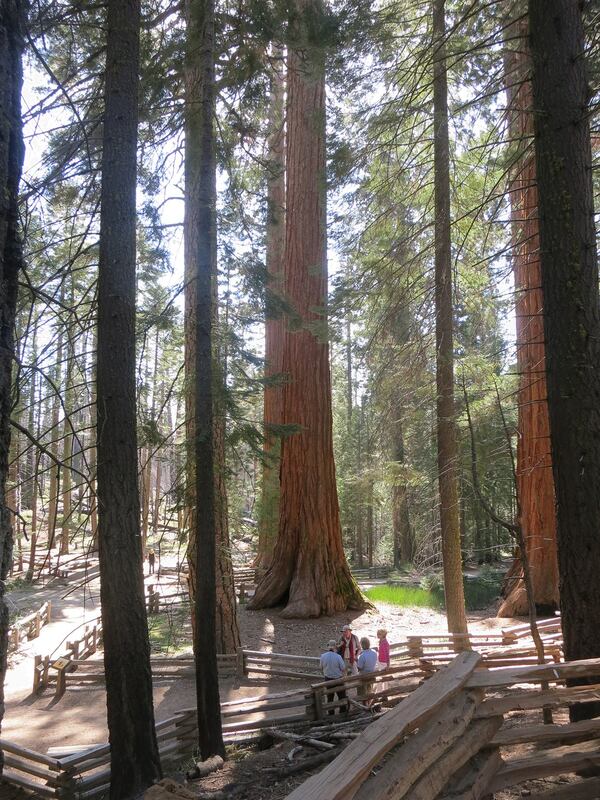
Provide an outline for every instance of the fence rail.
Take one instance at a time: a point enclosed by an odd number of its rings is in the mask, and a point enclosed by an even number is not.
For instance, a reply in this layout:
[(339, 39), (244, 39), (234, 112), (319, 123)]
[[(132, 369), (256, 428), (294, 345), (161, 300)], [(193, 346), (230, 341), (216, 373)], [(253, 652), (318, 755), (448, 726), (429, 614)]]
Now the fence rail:
[(33, 639), (39, 637), (42, 627), (51, 622), (51, 601), (48, 600), (37, 610), (18, 620), (9, 628), (8, 635), (8, 641), (9, 647), (17, 648), (23, 639)]

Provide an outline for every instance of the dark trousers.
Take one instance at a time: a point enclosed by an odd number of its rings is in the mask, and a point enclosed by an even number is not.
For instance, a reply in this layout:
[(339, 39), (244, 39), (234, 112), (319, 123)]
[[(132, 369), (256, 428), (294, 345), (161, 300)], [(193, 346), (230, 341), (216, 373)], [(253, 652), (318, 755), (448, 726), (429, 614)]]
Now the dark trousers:
[[(341, 689), (327, 694), (327, 702), (330, 703), (334, 701), (336, 694), (339, 701), (346, 700), (346, 690)], [(329, 709), (328, 714), (331, 715), (335, 714), (335, 709)], [(340, 707), (339, 711), (342, 712), (342, 707)]]

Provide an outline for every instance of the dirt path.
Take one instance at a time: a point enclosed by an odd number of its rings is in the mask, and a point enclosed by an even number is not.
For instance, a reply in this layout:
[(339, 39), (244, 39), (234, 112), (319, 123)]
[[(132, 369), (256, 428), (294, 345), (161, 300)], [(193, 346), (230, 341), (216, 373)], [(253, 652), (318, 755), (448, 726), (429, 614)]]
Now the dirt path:
[[(99, 743), (107, 740), (105, 696), (104, 687), (70, 688), (58, 703), (54, 703), (52, 691), (32, 697), (33, 655), (58, 653), (76, 628), (97, 618), (99, 614), (98, 578), (72, 591), (86, 576), (82, 573), (69, 579), (70, 587), (49, 585), (34, 592), (35, 607), (50, 598), (53, 604), (53, 621), (43, 629), (40, 637), (27, 643), (11, 660), (6, 683), (6, 710), (2, 737), (43, 752), (50, 746)], [(422, 608), (402, 609), (380, 603), (378, 609), (359, 614), (343, 614), (316, 620), (282, 620), (276, 610), (250, 611), (244, 606), (239, 608), (239, 621), (243, 646), (250, 649), (317, 656), (325, 649), (329, 638), (338, 636), (343, 623), (352, 622), (356, 634), (369, 636), (375, 643), (377, 627), (387, 626), (389, 641), (394, 642), (411, 633), (446, 633), (445, 617), (437, 611)], [(193, 706), (195, 702), (193, 680), (180, 679), (176, 682), (156, 682), (154, 689), (156, 721), (168, 718), (177, 710)], [(226, 700), (274, 692), (302, 685), (297, 681), (278, 679), (239, 682), (230, 678), (221, 683), (221, 699)], [(510, 622), (490, 617), (490, 611), (470, 616), (470, 628), (473, 632), (496, 629)], [(31, 606), (32, 595), (31, 590), (11, 593), (10, 601), (15, 604), (21, 601)], [(174, 579), (168, 575), (162, 583), (166, 591)], [(157, 585), (156, 575), (145, 579)]]

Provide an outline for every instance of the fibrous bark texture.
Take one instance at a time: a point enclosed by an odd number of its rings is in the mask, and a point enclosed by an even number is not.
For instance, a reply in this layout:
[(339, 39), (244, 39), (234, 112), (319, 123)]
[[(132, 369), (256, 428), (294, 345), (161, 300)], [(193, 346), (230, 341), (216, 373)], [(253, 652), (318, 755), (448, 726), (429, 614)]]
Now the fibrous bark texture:
[(440, 518), (447, 621), (449, 632), (460, 633), (467, 631), (462, 570), (458, 482), (458, 451), (456, 435), (454, 392), (453, 318), (450, 210), (448, 110), (445, 41), (445, 0), (433, 0), (434, 54), (433, 61), (435, 206), (435, 280), (436, 326), (437, 429)]
[[(205, 80), (215, 80), (203, 59), (208, 57), (200, 36), (209, 36), (212, 48), (212, 33), (205, 29), (201, 16), (214, 13), (205, 3), (195, 1), (188, 4), (187, 13), (189, 38), (185, 77), (186, 83), (186, 204), (184, 230), (185, 252), (185, 392), (187, 455), (186, 478), (186, 498), (190, 536), (188, 554), (189, 568), (189, 587), (192, 600), (196, 606), (199, 563), (203, 580), (209, 577), (206, 565), (207, 551), (198, 559), (198, 531), (197, 506), (201, 514), (208, 513), (208, 503), (212, 504), (214, 566), (211, 572), (216, 594), (214, 609), (216, 647), (218, 653), (234, 653), (240, 644), (230, 546), (225, 475), (225, 422), (221, 399), (221, 374), (218, 368), (218, 353), (214, 343), (213, 330), (217, 325), (216, 270), (216, 223), (214, 217), (216, 202), (215, 177), (214, 144), (202, 139), (212, 134), (212, 113), (205, 104), (214, 102), (205, 96)], [(196, 473), (197, 445), (201, 440), (208, 421), (197, 407), (197, 398), (206, 403), (205, 394), (208, 390), (211, 400), (210, 423), (212, 427), (211, 467), (214, 485), (209, 497), (205, 486), (197, 495), (198, 477)], [(211, 362), (198, 367), (198, 359), (203, 357), (197, 350), (200, 337), (209, 334), (213, 353)], [(210, 292), (208, 298), (199, 298), (199, 271), (204, 271), (206, 259), (210, 259), (211, 274), (208, 285), (201, 290)], [(211, 315), (209, 332), (204, 329), (209, 321), (198, 317), (199, 302), (203, 315), (208, 310), (202, 305), (208, 302)], [(194, 631), (198, 617), (194, 610)], [(209, 114), (207, 124), (204, 119), (204, 113)], [(197, 429), (198, 414), (202, 421)]]
[[(540, 268), (538, 204), (534, 150), (532, 146), (533, 128), (533, 111), (530, 76), (531, 60), (528, 41), (527, 19), (523, 18), (509, 27), (512, 45), (506, 57), (506, 81), (509, 106), (509, 127), (511, 139), (520, 143), (509, 184), (513, 246), (513, 265), (516, 299), (517, 362), (519, 374), (517, 469), (517, 488), (520, 510), (520, 523), (527, 549), (535, 606), (542, 612), (549, 613), (559, 606), (555, 500), (550, 447), (550, 432), (547, 400), (543, 305)], [(511, 617), (528, 614), (528, 608), (520, 562), (518, 558), (508, 594), (497, 615)]]
[(136, 423), (136, 369), (135, 344), (137, 99), (140, 11), (139, 0), (108, 0), (105, 100), (103, 143), (98, 298), (97, 417), (97, 494), (99, 509), (99, 556), (109, 738), (111, 746), (111, 799), (135, 797), (161, 776), (154, 721), (150, 651), (143, 584)]
[(294, 319), (289, 319), (284, 341), (283, 371), (287, 379), (283, 389), (283, 422), (298, 425), (298, 432), (283, 438), (281, 451), (279, 534), (270, 568), (257, 588), (251, 607), (258, 608), (286, 603), (283, 615), (289, 617), (314, 617), (348, 608), (364, 608), (364, 601), (350, 573), (343, 550), (333, 455), (330, 373), (325, 309), (327, 293), (325, 155), (325, 88), (323, 55), (311, 42), (307, 29), (319, 24), (323, 9), (318, 2), (303, 0), (295, 6), (294, 33), (296, 40), (288, 55), (287, 155), (285, 276), (284, 287), (286, 299), (294, 309)]
[(283, 343), (285, 330), (279, 300), (282, 293), (285, 245), (285, 165), (284, 100), (285, 84), (284, 49), (276, 45), (272, 51), (271, 93), (269, 115), (270, 134), (268, 144), (266, 259), (267, 278), (268, 282), (267, 293), (265, 331), (265, 375), (264, 406), (263, 413), (265, 438), (258, 548), (256, 566), (269, 567), (278, 531), (280, 489), (279, 485), (280, 437), (277, 427), (282, 425), (282, 385), (277, 383), (277, 378), (282, 372)]
[[(15, 352), (14, 331), (19, 271), (22, 265), (22, 251), (18, 222), (18, 191), (24, 155), (21, 112), (21, 101), (23, 34), (26, 3), (18, 0), (0, 0), (0, 74), (2, 78), (0, 85), (0, 726), (4, 713), (4, 680), (6, 669), (9, 615), (4, 597), (6, 580), (12, 557), (13, 534), (6, 493), (11, 435), (10, 420), (12, 405), (12, 364)], [(3, 762), (0, 754), (0, 773)]]
[[(600, 571), (600, 387), (600, 307), (596, 239), (594, 219), (589, 120), (590, 95), (585, 70), (585, 45), (580, 4), (566, 0), (529, 0), (529, 30), (533, 65), (532, 80), (540, 233), (540, 252), (552, 460), (556, 495), (560, 593), (565, 654), (566, 659), (600, 657), (600, 593), (597, 588)], [(581, 716), (600, 712), (597, 703), (595, 708), (583, 708)], [(571, 713), (576, 717), (581, 713), (575, 706)]]
[(215, 434), (213, 327), (215, 316), (216, 252), (216, 167), (214, 125), (215, 101), (214, 0), (189, 0), (185, 3), (186, 25), (185, 116), (185, 251), (186, 280), (190, 282), (193, 301), (193, 372), (186, 391), (193, 395), (193, 438), (189, 444), (194, 466), (194, 511), (191, 535), (195, 566), (195, 597), (194, 652), (196, 664), (196, 685), (198, 728), (198, 743), (202, 759), (225, 754), (222, 733), (216, 651), (216, 604), (217, 518), (223, 502), (216, 492), (225, 488), (219, 482), (219, 467), (215, 468)]

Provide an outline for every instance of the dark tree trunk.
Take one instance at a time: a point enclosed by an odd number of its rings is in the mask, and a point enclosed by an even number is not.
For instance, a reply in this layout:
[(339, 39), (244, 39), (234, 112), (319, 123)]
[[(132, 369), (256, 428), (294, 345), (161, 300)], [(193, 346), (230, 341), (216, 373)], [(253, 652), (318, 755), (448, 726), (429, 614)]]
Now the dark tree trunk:
[(434, 146), (435, 194), (435, 276), (436, 332), (437, 429), (440, 512), (444, 580), (448, 629), (455, 634), (467, 631), (462, 572), (458, 487), (458, 451), (456, 435), (454, 392), (453, 318), (450, 209), (449, 147), (445, 30), (445, 0), (433, 0), (433, 41)]
[(99, 509), (99, 555), (109, 737), (111, 748), (111, 799), (135, 797), (161, 776), (154, 721), (150, 651), (143, 584), (136, 426), (136, 370), (135, 345), (137, 97), (140, 11), (139, 0), (108, 0), (106, 75), (102, 173), (98, 301), (97, 415), (97, 494)]
[[(533, 122), (530, 74), (531, 56), (529, 52), (527, 18), (521, 18), (509, 27), (511, 46), (505, 57), (510, 137), (520, 145), (519, 158), (511, 172), (509, 187), (512, 224), (513, 264), (516, 300), (517, 358), (519, 378), (517, 461), (517, 490), (521, 512), (519, 520), (526, 544), (535, 604), (540, 612), (549, 613), (558, 607), (559, 602), (556, 536), (556, 512), (550, 448), (549, 420), (545, 368), (545, 348), (543, 324), (543, 302), (540, 271), (538, 200), (537, 193), (534, 150), (530, 145), (533, 134)], [(528, 603), (522, 578), (506, 583), (512, 586), (498, 612), (498, 616), (519, 616), (528, 614)], [(520, 560), (510, 574), (523, 574)]]
[[(566, 659), (600, 657), (600, 593), (597, 586), (600, 569), (600, 307), (592, 183), (589, 114), (590, 93), (585, 71), (585, 46), (580, 4), (569, 0), (529, 0), (529, 28), (533, 66), (532, 81), (540, 230), (540, 252), (552, 459), (557, 506), (557, 531), (561, 605)], [(572, 707), (572, 719), (600, 714), (600, 703)]]
[(193, 398), (193, 459), (195, 478), (192, 542), (195, 547), (196, 570), (194, 644), (200, 757), (204, 759), (216, 754), (224, 755), (221, 721), (216, 652), (216, 528), (220, 498), (216, 498), (214, 401), (213, 394), (213, 370), (214, 276), (216, 269), (216, 165), (214, 127), (215, 99), (214, 0), (187, 0), (185, 5), (186, 23), (185, 203), (185, 250), (186, 274), (194, 302), (193, 321), (193, 384), (187, 387)]
[[(271, 77), (271, 92), (269, 114), (270, 131), (268, 145), (266, 260), (268, 281), (265, 329), (265, 378), (272, 379), (282, 373), (283, 340), (285, 331), (280, 307), (276, 300), (281, 295), (283, 286), (283, 268), (285, 245), (285, 161), (284, 106), (285, 82), (284, 49), (276, 45), (272, 50), (273, 63)], [(282, 426), (282, 412), (283, 387), (277, 384), (265, 386), (264, 395), (265, 460), (263, 466), (257, 566), (268, 567), (271, 561), (277, 536), (279, 521), (279, 500), (280, 494), (279, 475), (281, 440), (280, 433), (272, 426)]]
[[(9, 571), (12, 555), (13, 534), (6, 496), (11, 433), (10, 418), (12, 407), (12, 364), (15, 352), (14, 332), (19, 271), (22, 265), (22, 250), (18, 222), (18, 191), (24, 154), (22, 130), (21, 105), (23, 33), (26, 3), (18, 0), (0, 0), (0, 74), (2, 78), (0, 86), (0, 726), (4, 713), (4, 680), (6, 671), (7, 639), (9, 616), (4, 596), (6, 579)], [(0, 773), (4, 761), (0, 754)]]
[(408, 500), (408, 489), (406, 480), (404, 476), (405, 464), (405, 454), (403, 428), (403, 422), (400, 415), (393, 423), (393, 450), (392, 457), (397, 469), (392, 490), (393, 555), (394, 565), (397, 569), (405, 562), (412, 562), (414, 557)]
[(349, 608), (364, 607), (364, 601), (350, 573), (343, 550), (333, 455), (331, 393), (327, 328), (324, 310), (327, 300), (325, 132), (325, 74), (324, 53), (315, 43), (314, 31), (324, 12), (319, 1), (301, 0), (295, 4), (293, 26), (295, 42), (288, 55), (288, 73), (285, 296), (294, 307), (296, 318), (285, 334), (283, 368), (288, 380), (283, 389), (283, 422), (300, 426), (300, 431), (283, 439), (280, 470), (281, 484), (279, 533), (271, 566), (257, 589), (250, 607), (259, 608), (285, 603), (284, 617), (314, 617)]

